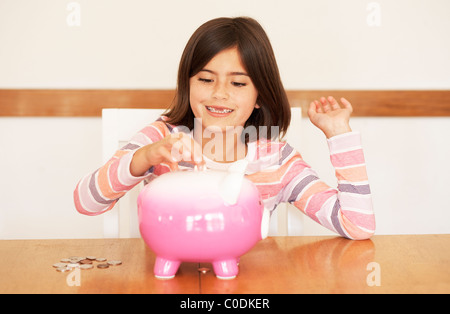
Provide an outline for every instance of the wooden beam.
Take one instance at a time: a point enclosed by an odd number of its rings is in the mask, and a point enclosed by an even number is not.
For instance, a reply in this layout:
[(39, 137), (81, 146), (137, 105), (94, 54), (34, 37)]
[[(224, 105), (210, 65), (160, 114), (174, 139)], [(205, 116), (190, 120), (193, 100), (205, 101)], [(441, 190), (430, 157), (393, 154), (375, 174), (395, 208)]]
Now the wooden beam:
[(165, 108), (170, 105), (175, 95), (174, 90), (27, 90), (0, 90), (0, 116), (63, 116), (67, 117), (96, 116), (101, 116), (102, 108)]
[(397, 117), (442, 116), (450, 116), (450, 90), (417, 90), (413, 91), (405, 90), (342, 90), (310, 91), (287, 91), (288, 97), (292, 105), (301, 106), (303, 114), (307, 112), (310, 102), (321, 97), (331, 95), (337, 99), (343, 97), (349, 100), (352, 104), (354, 108), (353, 116)]
[[(63, 90), (41, 89), (0, 89), (0, 116), (29, 117), (76, 117), (101, 116), (101, 108), (167, 108), (173, 101), (175, 94), (175, 90)], [(286, 92), (292, 107), (302, 107), (305, 117), (310, 102), (323, 96), (331, 95), (337, 98), (346, 97), (354, 106), (353, 116), (397, 117), (401, 116), (410, 117), (428, 116), (432, 117), (443, 116), (450, 116), (450, 90), (344, 90), (290, 90)]]

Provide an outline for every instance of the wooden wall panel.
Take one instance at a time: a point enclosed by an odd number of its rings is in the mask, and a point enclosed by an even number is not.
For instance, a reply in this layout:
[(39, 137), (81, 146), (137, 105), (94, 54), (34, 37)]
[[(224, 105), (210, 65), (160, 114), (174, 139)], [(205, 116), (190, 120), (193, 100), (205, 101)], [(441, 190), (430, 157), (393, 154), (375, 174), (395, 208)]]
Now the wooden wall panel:
[(172, 101), (175, 94), (173, 90), (41, 90), (27, 90), (0, 90), (0, 116), (71, 116), (75, 117), (88, 116), (101, 116), (101, 112), (102, 108), (166, 108)]
[(297, 104), (302, 106), (305, 115), (310, 102), (323, 96), (333, 95), (336, 98), (344, 97), (350, 101), (354, 108), (353, 116), (374, 116), (378, 117), (403, 116), (407, 117), (416, 116), (450, 116), (450, 90), (426, 90), (420, 91), (394, 90), (390, 91), (374, 90), (370, 91), (362, 90), (336, 90), (332, 91), (287, 91), (292, 106)]
[[(90, 90), (0, 89), (0, 116), (29, 117), (78, 117), (101, 116), (101, 108), (165, 108), (169, 106), (175, 97), (175, 90)], [(310, 102), (322, 96), (332, 95), (337, 98), (346, 97), (354, 106), (353, 116), (373, 116), (382, 117), (403, 116), (407, 117), (416, 116), (450, 116), (450, 90), (425, 90), (421, 91), (395, 90), (291, 90), (287, 91), (291, 106), (301, 106), (305, 116)]]

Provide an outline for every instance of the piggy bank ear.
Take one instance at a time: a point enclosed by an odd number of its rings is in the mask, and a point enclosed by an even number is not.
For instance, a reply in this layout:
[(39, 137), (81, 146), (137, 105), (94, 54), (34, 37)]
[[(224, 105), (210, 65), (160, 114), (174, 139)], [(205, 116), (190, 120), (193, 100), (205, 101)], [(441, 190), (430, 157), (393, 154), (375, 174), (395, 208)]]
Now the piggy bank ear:
[(233, 164), (228, 168), (228, 172), (220, 184), (220, 194), (222, 198), (227, 204), (232, 205), (236, 204), (238, 198), (241, 190), (242, 183), (248, 163), (248, 161), (244, 159), (238, 161)]

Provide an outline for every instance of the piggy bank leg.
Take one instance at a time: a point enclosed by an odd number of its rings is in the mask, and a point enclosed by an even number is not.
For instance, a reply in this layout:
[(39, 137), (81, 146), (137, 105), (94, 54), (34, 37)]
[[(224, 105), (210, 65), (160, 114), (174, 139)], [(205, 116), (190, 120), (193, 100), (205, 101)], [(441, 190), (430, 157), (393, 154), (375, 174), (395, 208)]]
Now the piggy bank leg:
[(174, 261), (166, 259), (161, 257), (157, 257), (155, 262), (154, 269), (154, 276), (160, 279), (169, 279), (174, 278), (177, 271), (181, 263), (180, 261)]
[(225, 260), (213, 262), (213, 268), (217, 278), (222, 279), (234, 279), (237, 275), (239, 271), (238, 265), (237, 263), (237, 259), (228, 259), (230, 260)]

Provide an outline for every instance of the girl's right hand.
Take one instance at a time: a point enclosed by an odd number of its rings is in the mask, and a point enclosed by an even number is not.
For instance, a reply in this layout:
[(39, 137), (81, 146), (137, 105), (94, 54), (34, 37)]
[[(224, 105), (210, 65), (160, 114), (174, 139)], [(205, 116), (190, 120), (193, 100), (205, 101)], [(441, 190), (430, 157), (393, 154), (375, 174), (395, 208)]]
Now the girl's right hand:
[(183, 133), (180, 132), (171, 134), (159, 141), (145, 146), (137, 150), (133, 157), (130, 166), (130, 171), (133, 176), (141, 176), (151, 167), (162, 163), (167, 164), (173, 172), (178, 169), (178, 162), (183, 161), (189, 162), (198, 165), (204, 165), (201, 146), (190, 137)]

